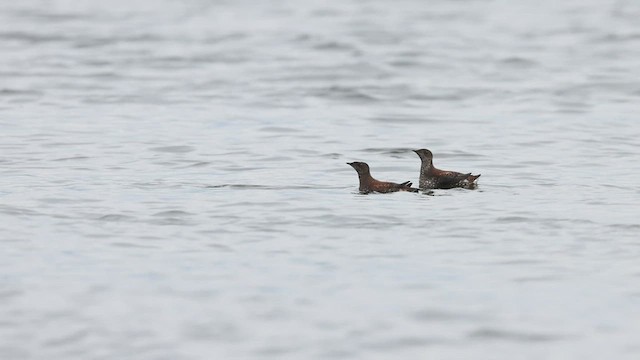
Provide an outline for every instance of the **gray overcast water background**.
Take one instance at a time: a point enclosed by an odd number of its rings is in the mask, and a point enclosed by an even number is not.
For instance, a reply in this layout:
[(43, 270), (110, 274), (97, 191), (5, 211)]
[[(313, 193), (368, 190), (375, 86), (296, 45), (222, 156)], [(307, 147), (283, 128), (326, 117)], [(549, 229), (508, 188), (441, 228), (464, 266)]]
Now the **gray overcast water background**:
[[(2, 1), (0, 14), (0, 359), (640, 359), (640, 2), (635, 0), (443, 1), (41, 1)], [(439, 168), (483, 174), (476, 190), (439, 190), (430, 195), (406, 193), (359, 195), (356, 172), (345, 162), (368, 161), (376, 179), (418, 182), (419, 159), (410, 149), (431, 148)]]

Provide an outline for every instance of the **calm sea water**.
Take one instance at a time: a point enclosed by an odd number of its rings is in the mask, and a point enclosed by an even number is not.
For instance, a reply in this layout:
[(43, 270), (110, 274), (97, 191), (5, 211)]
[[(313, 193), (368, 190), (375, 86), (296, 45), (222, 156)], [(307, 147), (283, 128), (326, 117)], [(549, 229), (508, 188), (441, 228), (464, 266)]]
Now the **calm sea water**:
[[(1, 359), (640, 359), (640, 121), (640, 3), (634, 0), (508, 1), (278, 1), (30, 1), (0, 3), (0, 353)], [(431, 148), (437, 167), (481, 174), (478, 190), (443, 190), (428, 194), (358, 195), (356, 174), (346, 161), (368, 161), (376, 179), (418, 182), (419, 162), (415, 148)]]

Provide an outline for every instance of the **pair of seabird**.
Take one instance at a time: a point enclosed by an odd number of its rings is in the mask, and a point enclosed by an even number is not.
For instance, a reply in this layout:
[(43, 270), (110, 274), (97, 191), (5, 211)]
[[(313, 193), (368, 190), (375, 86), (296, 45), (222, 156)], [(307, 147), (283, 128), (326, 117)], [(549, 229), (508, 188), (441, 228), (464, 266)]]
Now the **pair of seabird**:
[(401, 191), (418, 192), (419, 190), (438, 189), (449, 189), (459, 187), (470, 188), (475, 186), (475, 182), (480, 175), (473, 175), (470, 173), (461, 173), (453, 171), (446, 171), (438, 169), (433, 166), (433, 154), (427, 149), (412, 150), (417, 153), (422, 162), (420, 172), (419, 185), (419, 189), (412, 187), (412, 183), (408, 181), (398, 184), (398, 183), (378, 181), (371, 176), (368, 164), (361, 162), (357, 162), (347, 163), (357, 171), (359, 179), (359, 192), (364, 193), (376, 192), (383, 193)]

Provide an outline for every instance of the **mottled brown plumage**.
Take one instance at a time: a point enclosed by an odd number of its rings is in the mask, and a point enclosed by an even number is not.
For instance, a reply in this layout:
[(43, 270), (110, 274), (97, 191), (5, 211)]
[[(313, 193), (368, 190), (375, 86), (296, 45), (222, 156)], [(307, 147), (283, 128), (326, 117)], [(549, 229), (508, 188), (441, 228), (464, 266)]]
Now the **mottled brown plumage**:
[(361, 162), (346, 163), (352, 167), (357, 171), (359, 179), (359, 191), (364, 194), (372, 192), (387, 193), (401, 191), (418, 192), (418, 189), (411, 187), (412, 183), (408, 181), (398, 184), (398, 183), (378, 181), (371, 176), (368, 164)]
[(446, 171), (438, 169), (433, 166), (433, 154), (428, 149), (415, 150), (422, 162), (420, 171), (419, 186), (420, 190), (431, 189), (447, 189), (459, 187), (468, 188), (472, 188), (476, 186), (475, 181), (480, 175), (473, 175), (470, 173), (466, 173), (466, 174), (453, 171)]

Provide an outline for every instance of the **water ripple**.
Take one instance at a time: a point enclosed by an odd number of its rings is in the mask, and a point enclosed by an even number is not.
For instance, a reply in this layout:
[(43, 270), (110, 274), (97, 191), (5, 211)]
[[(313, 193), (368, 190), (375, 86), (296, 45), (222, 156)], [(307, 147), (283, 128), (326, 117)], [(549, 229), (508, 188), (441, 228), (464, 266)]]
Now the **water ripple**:
[(565, 340), (568, 336), (545, 333), (535, 333), (511, 331), (489, 328), (479, 328), (481, 329), (475, 330), (467, 335), (471, 338), (485, 341), (490, 340), (500, 340), (526, 343), (531, 342), (548, 342)]

